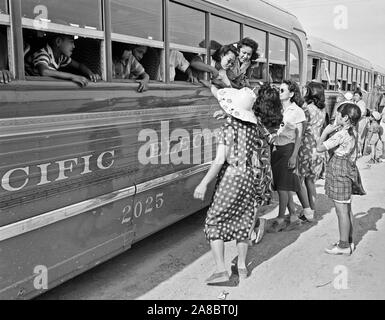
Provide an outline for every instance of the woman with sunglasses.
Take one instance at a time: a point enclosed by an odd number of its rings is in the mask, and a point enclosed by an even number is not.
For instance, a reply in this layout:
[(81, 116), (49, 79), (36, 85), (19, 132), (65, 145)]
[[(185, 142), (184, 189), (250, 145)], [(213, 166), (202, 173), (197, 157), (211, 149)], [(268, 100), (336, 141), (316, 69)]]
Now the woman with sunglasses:
[(292, 192), (301, 192), (301, 184), (300, 179), (297, 174), (297, 157), (301, 141), (303, 129), (303, 125), (306, 120), (305, 114), (301, 107), (303, 103), (299, 86), (294, 81), (288, 80), (284, 80), (280, 87), (280, 98), (283, 108), (283, 120), (274, 140), (274, 147), (272, 155), (272, 166), (274, 186), (278, 193), (279, 199), (279, 213), (277, 218), (273, 220), (272, 230), (277, 232), (283, 230), (287, 225), (285, 218), (285, 212), (287, 207), (290, 214), (290, 225), (295, 226), (301, 224), (300, 220), (295, 214), (295, 208), (292, 196)]

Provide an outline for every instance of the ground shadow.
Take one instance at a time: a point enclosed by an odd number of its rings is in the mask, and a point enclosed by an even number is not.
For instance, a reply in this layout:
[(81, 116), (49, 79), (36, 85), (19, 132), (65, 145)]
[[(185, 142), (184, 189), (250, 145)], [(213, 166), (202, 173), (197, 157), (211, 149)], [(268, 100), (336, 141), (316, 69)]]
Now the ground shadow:
[[(100, 265), (38, 298), (41, 299), (136, 299), (166, 281), (209, 252), (210, 248), (204, 236), (203, 229), (205, 218), (205, 209), (133, 245), (130, 250)], [(250, 247), (248, 255), (248, 265), (249, 273), (260, 264), (270, 259), (297, 240), (301, 234), (316, 226), (333, 207), (333, 203), (326, 195), (318, 194), (316, 206), (317, 215), (314, 222), (304, 224), (293, 230), (274, 233), (267, 233), (261, 242), (254, 246)], [(376, 231), (376, 223), (381, 219), (385, 212), (384, 208), (372, 208), (366, 212), (360, 212), (355, 215), (355, 240), (358, 244), (369, 231)], [(218, 287), (234, 287), (239, 285), (239, 279), (235, 268), (237, 257), (232, 260), (232, 272), (229, 282), (218, 284)], [(268, 213), (278, 205), (273, 203), (270, 207), (263, 209), (261, 214)]]
[[(325, 214), (329, 213), (334, 206), (333, 201), (323, 194), (318, 194), (316, 202), (316, 215), (313, 222), (307, 222), (289, 231), (285, 229), (279, 232), (273, 233), (266, 233), (263, 239), (260, 243), (249, 248), (248, 255), (248, 261), (247, 266), (249, 273), (260, 264), (270, 259), (297, 240), (301, 234), (316, 226), (323, 218)], [(232, 260), (232, 269), (236, 269), (237, 257)], [(297, 212), (303, 208), (300, 205), (296, 204), (296, 210)], [(268, 223), (270, 224), (271, 219)]]
[(356, 247), (361, 242), (366, 234), (370, 231), (378, 231), (376, 227), (377, 222), (382, 219), (382, 218), (385, 213), (385, 209), (383, 208), (376, 207), (370, 209), (366, 212), (361, 212), (354, 215), (354, 231), (353, 236)]

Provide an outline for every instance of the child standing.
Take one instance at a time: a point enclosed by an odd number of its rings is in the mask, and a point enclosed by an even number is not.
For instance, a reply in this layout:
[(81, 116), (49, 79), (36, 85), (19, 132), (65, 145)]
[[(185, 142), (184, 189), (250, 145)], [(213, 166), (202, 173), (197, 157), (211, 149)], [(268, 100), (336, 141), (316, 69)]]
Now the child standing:
[(240, 279), (247, 278), (246, 258), (251, 230), (254, 224), (255, 214), (255, 209), (258, 203), (259, 193), (259, 186), (264, 183), (266, 167), (268, 170), (269, 154), (265, 137), (266, 133), (252, 110), (256, 97), (253, 91), (248, 88), (244, 88), (240, 90), (229, 88), (219, 90), (212, 85), (211, 91), (217, 98), (221, 107), (228, 116), (219, 135), (216, 158), (213, 162), (207, 174), (196, 188), (194, 194), (194, 198), (203, 200), (206, 193), (208, 184), (218, 175), (214, 196), (206, 217), (205, 228), (205, 235), (210, 244), (217, 270), (205, 282), (209, 284), (229, 281), (229, 275), (226, 269), (224, 259), (224, 242), (236, 240), (238, 253), (237, 271)]
[[(355, 163), (357, 158), (358, 137), (355, 129), (361, 117), (361, 112), (359, 107), (352, 103), (344, 103), (338, 107), (336, 115), (335, 123), (327, 126), (323, 132), (317, 144), (317, 152), (323, 152), (331, 150), (334, 151), (327, 165), (325, 187), (326, 195), (334, 201), (334, 203), (338, 219), (340, 238), (339, 242), (332, 245), (331, 248), (326, 248), (325, 252), (329, 254), (340, 254), (349, 255), (354, 251), (353, 234), (353, 217), (351, 205), (352, 187), (353, 181), (357, 181), (357, 176)], [(328, 139), (327, 138), (332, 132), (336, 132), (333, 136)]]
[(368, 140), (371, 150), (371, 157), (369, 161), (368, 162), (369, 164), (373, 164), (380, 161), (379, 157), (376, 157), (376, 153), (377, 145), (380, 140), (380, 137), (384, 136), (383, 135), (383, 128), (380, 124), (381, 120), (381, 114), (377, 111), (373, 111), (371, 117), (371, 122), (369, 128), (368, 136)]

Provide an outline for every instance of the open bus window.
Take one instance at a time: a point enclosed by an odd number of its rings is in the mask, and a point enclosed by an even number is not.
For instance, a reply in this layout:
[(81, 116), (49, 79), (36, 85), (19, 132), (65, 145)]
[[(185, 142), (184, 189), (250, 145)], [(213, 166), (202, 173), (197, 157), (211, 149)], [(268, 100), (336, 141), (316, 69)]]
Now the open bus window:
[(43, 26), (47, 23), (53, 23), (63, 25), (91, 30), (102, 30), (101, 15), (101, 2), (93, 0), (68, 0), (64, 1), (60, 0), (30, 0), (26, 1), (21, 1), (22, 11), (22, 17), (34, 20)]
[(250, 80), (261, 81), (267, 81), (267, 70), (266, 47), (266, 38), (267, 40), (266, 32), (248, 26), (244, 26), (244, 37), (250, 38), (258, 43), (258, 51), (259, 57), (257, 60), (257, 62), (252, 65), (251, 68)]
[[(169, 7), (169, 21), (170, 51), (169, 55), (170, 59), (170, 81), (187, 81), (189, 77), (188, 73), (197, 79), (205, 79), (205, 73), (210, 69), (204, 65), (208, 62), (206, 58), (205, 23), (205, 13), (201, 11), (184, 6), (176, 3), (170, 2)], [(192, 67), (192, 62), (198, 69)], [(184, 69), (188, 66), (188, 70)]]
[(143, 77), (144, 73), (148, 74), (151, 80), (157, 80), (158, 78), (161, 55), (161, 50), (156, 48), (140, 45), (129, 44), (125, 43), (113, 42), (112, 45), (113, 69), (112, 71), (114, 79), (134, 80)]
[(0, 26), (0, 71), (3, 70), (9, 70), (8, 59), (8, 54), (7, 35), (7, 31), (5, 26)]
[(269, 72), (270, 82), (276, 83), (280, 83), (284, 80), (285, 76), (285, 70), (286, 66), (285, 65), (275, 64), (269, 64)]
[[(43, 50), (52, 56), (55, 49), (56, 38), (60, 37), (73, 40), (74, 48), (70, 50), (69, 54), (62, 52), (59, 59), (61, 60), (69, 58), (85, 66), (94, 74), (101, 75), (101, 44), (99, 40), (62, 34), (24, 29), (23, 33), (25, 68), (25, 74), (28, 76), (33, 76), (37, 77), (41, 76), (37, 67), (38, 53)], [(55, 58), (55, 62), (51, 59), (49, 63), (55, 64), (54, 68), (60, 71), (71, 73), (77, 75), (86, 76), (81, 71), (70, 66), (65, 63), (60, 63)]]

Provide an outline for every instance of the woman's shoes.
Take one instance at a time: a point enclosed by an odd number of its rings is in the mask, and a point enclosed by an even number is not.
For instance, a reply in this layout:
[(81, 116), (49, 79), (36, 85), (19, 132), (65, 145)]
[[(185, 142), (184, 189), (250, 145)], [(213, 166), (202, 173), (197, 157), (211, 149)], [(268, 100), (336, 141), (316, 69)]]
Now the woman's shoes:
[(247, 268), (238, 268), (237, 271), (238, 269), (238, 273), (239, 279), (246, 279), (248, 276), (248, 272)]
[(305, 210), (304, 208), (299, 218), (304, 222), (313, 222), (314, 220), (314, 210), (313, 210), (310, 208), (306, 208)]
[(325, 248), (325, 252), (329, 254), (336, 255), (346, 255), (350, 256), (351, 255), (353, 250), (352, 249), (352, 245), (351, 245), (347, 248), (341, 248), (337, 245), (339, 244), (332, 244), (334, 245), (330, 248)]
[(264, 235), (265, 231), (266, 223), (266, 219), (262, 218), (259, 218), (259, 226), (255, 228), (254, 229), (251, 234), (249, 244), (251, 246), (259, 243), (262, 239)]
[(228, 272), (226, 271), (222, 271), (224, 272), (220, 272), (212, 274), (208, 279), (205, 280), (206, 284), (213, 284), (225, 282), (229, 281), (230, 278)]

